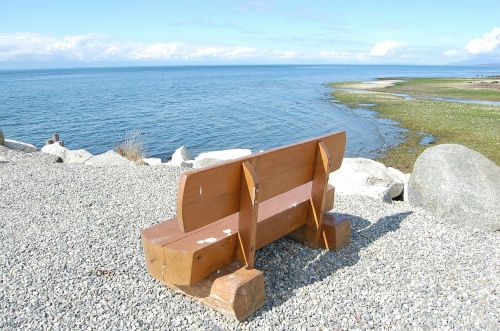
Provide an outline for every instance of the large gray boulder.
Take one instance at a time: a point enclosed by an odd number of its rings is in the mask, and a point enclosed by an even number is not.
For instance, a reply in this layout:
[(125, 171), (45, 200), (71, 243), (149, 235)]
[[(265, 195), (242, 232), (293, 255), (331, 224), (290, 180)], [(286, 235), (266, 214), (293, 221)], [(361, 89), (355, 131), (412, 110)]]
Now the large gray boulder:
[(426, 209), (456, 224), (469, 226), (490, 231), (496, 231), (500, 229), (500, 169), (490, 160), (481, 154), (461, 145), (451, 144), (444, 144), (426, 149), (417, 159), (408, 183), (408, 196), (410, 204)]
[(135, 163), (123, 157), (114, 151), (110, 150), (110, 151), (92, 157), (83, 163), (86, 165), (101, 167), (114, 166), (127, 167), (131, 167), (135, 166)]
[(365, 196), (378, 201), (390, 202), (402, 193), (404, 185), (404, 174), (398, 170), (393, 168), (387, 168), (384, 164), (365, 158), (344, 158), (342, 165), (338, 170), (330, 174), (329, 183), (335, 187), (335, 193), (342, 195), (352, 195)]
[(193, 166), (195, 169), (209, 166), (226, 161), (236, 159), (242, 157), (251, 155), (251, 149), (229, 149), (231, 150), (214, 151), (202, 153), (195, 158)]

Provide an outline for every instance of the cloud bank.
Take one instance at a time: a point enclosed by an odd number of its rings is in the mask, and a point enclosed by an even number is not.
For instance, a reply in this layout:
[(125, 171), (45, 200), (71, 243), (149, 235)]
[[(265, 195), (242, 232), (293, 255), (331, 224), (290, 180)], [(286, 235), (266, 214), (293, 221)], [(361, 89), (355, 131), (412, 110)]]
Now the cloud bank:
[(370, 49), (344, 51), (321, 49), (313, 51), (305, 51), (251, 47), (235, 45), (212, 45), (190, 44), (176, 41), (144, 43), (140, 42), (118, 41), (106, 35), (94, 33), (59, 37), (35, 33), (0, 33), (0, 66), (11, 67), (19, 63), (58, 65), (94, 65), (102, 63), (111, 65), (130, 64), (159, 64), (260, 63), (335, 63), (356, 64), (391, 63), (414, 64), (436, 63), (441, 58), (441, 63), (452, 60), (472, 59), (487, 56), (494, 61), (500, 56), (500, 28), (496, 27), (489, 32), (468, 42), (463, 48), (444, 49), (420, 48), (402, 41), (387, 39), (372, 45)]
[(31, 59), (47, 59), (53, 57), (82, 61), (115, 60), (156, 60), (210, 58), (229, 58), (259, 56), (283, 57), (288, 54), (277, 51), (259, 50), (253, 48), (232, 46), (219, 47), (209, 46), (191, 45), (175, 42), (136, 43), (115, 41), (107, 36), (98, 34), (86, 34), (59, 38), (33, 33), (16, 33), (14, 34), (0, 34), (0, 61)]
[(57, 37), (34, 33), (0, 33), (0, 62), (17, 61), (73, 61), (87, 63), (102, 61), (135, 61), (139, 62), (150, 61), (190, 62), (203, 61), (228, 61), (239, 60), (284, 61), (303, 60), (334, 61), (350, 63), (355, 62), (363, 63), (368, 62), (374, 57), (381, 58), (392, 54), (398, 49), (403, 47), (404, 43), (387, 40), (377, 44), (368, 52), (343, 52), (324, 50), (313, 52), (303, 52), (299, 51), (223, 45), (198, 45), (176, 42), (160, 42), (146, 43), (117, 41), (105, 35), (96, 33), (61, 37)]

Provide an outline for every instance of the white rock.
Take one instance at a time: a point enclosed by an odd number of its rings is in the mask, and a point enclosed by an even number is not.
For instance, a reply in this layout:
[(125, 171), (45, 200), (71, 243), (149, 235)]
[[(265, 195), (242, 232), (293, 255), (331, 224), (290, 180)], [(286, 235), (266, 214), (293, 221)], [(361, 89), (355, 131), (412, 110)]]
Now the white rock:
[(36, 152), (38, 149), (34, 145), (10, 139), (5, 139), (4, 142), (4, 146), (8, 148), (13, 150), (20, 151), (28, 153)]
[(169, 163), (171, 165), (177, 166), (181, 166), (182, 163), (189, 160), (192, 160), (193, 158), (191, 154), (188, 149), (184, 146), (181, 146), (174, 152), (171, 159)]
[(404, 186), (402, 176), (396, 170), (389, 170), (384, 164), (369, 159), (361, 158), (344, 158), (341, 168), (330, 175), (329, 179), (329, 183), (335, 187), (335, 192), (341, 195), (357, 195), (366, 196), (380, 201), (391, 202), (393, 198), (398, 197), (402, 192)]
[(41, 150), (44, 154), (45, 153), (57, 156), (65, 160), (66, 154), (68, 150), (67, 148), (63, 147), (58, 143), (52, 143), (54, 144), (49, 144), (44, 146)]
[(130, 167), (135, 166), (135, 163), (123, 157), (114, 151), (110, 150), (110, 151), (94, 156), (87, 160), (84, 164), (94, 166), (104, 167), (105, 166), (128, 166)]
[(65, 163), (84, 163), (88, 160), (93, 157), (93, 155), (87, 151), (83, 149), (78, 149), (80, 150), (67, 150), (63, 159)]
[(152, 166), (157, 166), (162, 164), (161, 159), (162, 158), (144, 158), (143, 161), (149, 165)]
[(222, 162), (229, 160), (235, 159), (246, 156), (251, 155), (251, 150), (247, 149), (229, 149), (231, 150), (214, 151), (202, 153), (195, 158), (193, 166), (195, 169), (210, 166)]
[(387, 167), (387, 170), (391, 173), (397, 177), (402, 181), (404, 181), (405, 177), (405, 174), (399, 170), (395, 168), (391, 167)]
[(83, 163), (91, 158), (93, 155), (87, 151), (83, 149), (75, 150), (70, 150), (66, 148), (61, 146), (58, 142), (54, 142), (56, 143), (45, 145), (41, 150), (42, 152), (60, 157), (66, 163)]

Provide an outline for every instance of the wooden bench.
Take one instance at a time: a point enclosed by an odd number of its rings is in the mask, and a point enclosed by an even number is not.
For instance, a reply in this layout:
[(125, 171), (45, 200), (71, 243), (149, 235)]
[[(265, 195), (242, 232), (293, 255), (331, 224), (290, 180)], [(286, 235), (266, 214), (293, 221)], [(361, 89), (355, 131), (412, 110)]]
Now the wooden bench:
[(343, 158), (346, 140), (344, 132), (337, 132), (306, 141), (185, 173), (181, 178), (177, 200), (177, 214), (175, 218), (142, 230), (142, 238), (148, 271), (154, 277), (174, 290), (180, 291), (224, 313), (242, 321), (264, 304), (265, 292), (263, 273), (254, 268), (256, 250), (286, 235), (313, 248), (339, 249), (349, 242), (350, 234), (349, 223), (344, 219), (337, 219), (324, 212), (333, 209), (334, 188), (328, 184), (329, 173), (339, 168)]

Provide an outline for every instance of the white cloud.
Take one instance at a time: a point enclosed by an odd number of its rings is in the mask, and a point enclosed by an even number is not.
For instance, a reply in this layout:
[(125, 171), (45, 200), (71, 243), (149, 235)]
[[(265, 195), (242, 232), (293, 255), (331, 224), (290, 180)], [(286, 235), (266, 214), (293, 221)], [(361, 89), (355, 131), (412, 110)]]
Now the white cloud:
[(465, 48), (469, 53), (474, 55), (481, 54), (489, 53), (496, 49), (500, 44), (500, 28), (496, 27), (491, 30), (491, 31), (486, 33), (482, 36), (478, 38), (472, 40), (467, 44)]
[(64, 37), (60, 38), (32, 33), (20, 33), (8, 34), (2, 33), (0, 37), (0, 61), (7, 61), (28, 59), (33, 60), (39, 60), (55, 58), (63, 58), (69, 60), (87, 61), (110, 60), (158, 60), (181, 59), (222, 58), (238, 58), (268, 56), (273, 57), (291, 57), (291, 53), (287, 51), (262, 50), (253, 48), (234, 46), (194, 45), (175, 42), (164, 42), (144, 43), (122, 42), (115, 41), (106, 36), (98, 34), (89, 34)]
[(149, 43), (118, 41), (105, 35), (92, 33), (88, 34), (59, 37), (34, 33), (0, 33), (0, 62), (10, 62), (21, 61), (32, 62), (63, 63), (132, 62), (141, 63), (151, 61), (162, 61), (166, 63), (172, 63), (187, 62), (191, 63), (216, 62), (232, 62), (243, 61), (247, 63), (277, 62), (342, 63), (368, 63), (379, 62), (381, 57), (385, 56), (384, 61), (397, 61), (405, 58), (400, 56), (387, 56), (405, 46), (403, 43), (389, 40), (376, 44), (369, 53), (352, 51), (339, 51), (328, 49), (312, 51), (301, 51), (286, 49), (275, 49), (251, 47), (236, 45), (212, 45), (190, 44), (179, 42), (153, 42)]
[(455, 57), (459, 55), (460, 53), (460, 51), (456, 49), (449, 49), (447, 50), (446, 50), (441, 54), (445, 57)]
[(390, 40), (385, 40), (374, 45), (372, 49), (370, 51), (368, 55), (378, 57), (382, 57), (390, 54), (406, 46), (406, 44), (401, 42)]

